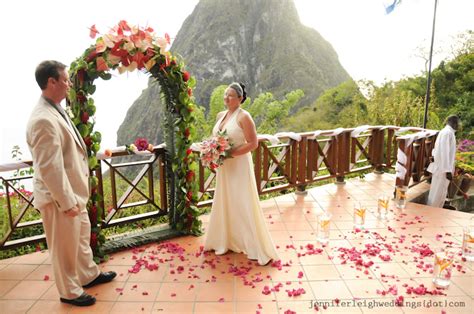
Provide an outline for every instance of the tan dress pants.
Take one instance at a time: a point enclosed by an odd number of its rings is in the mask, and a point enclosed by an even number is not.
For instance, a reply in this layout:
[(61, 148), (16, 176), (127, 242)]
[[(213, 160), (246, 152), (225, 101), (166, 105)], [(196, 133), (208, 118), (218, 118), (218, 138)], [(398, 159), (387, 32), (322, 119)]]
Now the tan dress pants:
[(87, 211), (86, 209), (82, 209), (80, 214), (75, 217), (69, 217), (63, 212), (59, 211), (55, 204), (51, 203), (40, 209), (47, 241), (49, 253), (51, 258), (55, 281), (60, 297), (68, 299), (73, 299), (79, 297), (84, 291), (82, 286), (87, 284), (94, 280), (100, 273), (99, 268), (93, 260), (93, 255), (90, 245), (90, 237), (91, 227)]

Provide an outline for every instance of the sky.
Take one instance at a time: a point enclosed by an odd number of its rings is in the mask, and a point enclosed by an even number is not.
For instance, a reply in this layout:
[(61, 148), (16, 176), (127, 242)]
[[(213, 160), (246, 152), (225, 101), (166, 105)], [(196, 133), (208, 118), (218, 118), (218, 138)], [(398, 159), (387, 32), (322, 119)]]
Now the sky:
[[(153, 27), (158, 35), (170, 34), (174, 38), (186, 17), (191, 13), (199, 0), (143, 0), (135, 1), (113, 0), (83, 0), (79, 1), (44, 0), (40, 1), (4, 1), (0, 6), (0, 26), (2, 30), (0, 57), (2, 74), (0, 80), (2, 98), (0, 116), (0, 164), (10, 162), (12, 145), (19, 145), (25, 159), (31, 158), (25, 142), (26, 125), (31, 111), (41, 94), (34, 78), (34, 70), (37, 64), (46, 59), (56, 59), (68, 65), (95, 41), (89, 37), (88, 28), (94, 24), (100, 32), (105, 32), (123, 19), (132, 24)], [(431, 36), (434, 0), (405, 0), (390, 14), (385, 14), (384, 4), (390, 0), (294, 0), (302, 24), (317, 30), (335, 49), (343, 66), (354, 80), (368, 79), (380, 84), (387, 80), (398, 80), (403, 77), (422, 73), (425, 68), (425, 61), (419, 55), (428, 53)], [(109, 81), (96, 80), (97, 90), (93, 97), (97, 106), (96, 127), (103, 135), (102, 149), (116, 147), (116, 133), (124, 118), (129, 107), (147, 85), (147, 77), (144, 73), (134, 72), (115, 76)], [(469, 29), (474, 29), (474, 0), (439, 0), (436, 24), (434, 66), (451, 54), (452, 37)]]

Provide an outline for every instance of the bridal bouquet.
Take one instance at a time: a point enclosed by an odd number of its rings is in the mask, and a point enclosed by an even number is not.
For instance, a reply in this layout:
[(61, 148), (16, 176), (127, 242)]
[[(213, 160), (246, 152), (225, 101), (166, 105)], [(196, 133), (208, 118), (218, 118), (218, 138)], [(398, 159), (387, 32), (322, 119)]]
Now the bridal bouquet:
[(226, 131), (216, 133), (218, 135), (203, 141), (200, 145), (200, 158), (203, 166), (208, 167), (212, 170), (216, 169), (222, 164), (225, 159), (230, 157), (230, 150), (232, 146), (227, 135)]

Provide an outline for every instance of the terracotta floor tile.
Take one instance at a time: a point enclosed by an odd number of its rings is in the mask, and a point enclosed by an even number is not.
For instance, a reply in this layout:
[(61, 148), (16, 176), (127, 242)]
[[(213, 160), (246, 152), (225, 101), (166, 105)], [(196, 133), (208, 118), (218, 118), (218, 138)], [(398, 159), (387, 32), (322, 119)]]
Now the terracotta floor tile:
[[(274, 282), (272, 286), (277, 286), (280, 284), (282, 285), (275, 293), (278, 302), (285, 301), (296, 301), (311, 300), (315, 299), (312, 289), (309, 283), (304, 281), (302, 282), (295, 281), (291, 282)], [(299, 294), (295, 295), (290, 293), (298, 293), (298, 289), (303, 289), (304, 293)]]
[(396, 306), (393, 302), (393, 300), (379, 299), (365, 299), (366, 303), (360, 307), (363, 313), (380, 313), (382, 310), (384, 314), (385, 313), (395, 314), (400, 313), (400, 314), (405, 312), (404, 311), (402, 307), (400, 307)]
[(288, 232), (290, 236), (290, 238), (294, 241), (302, 241), (306, 240), (309, 241), (314, 240), (316, 239), (316, 235), (315, 231), (311, 230), (301, 231), (289, 230)]
[(27, 280), (43, 280), (47, 278), (48, 278), (48, 280), (54, 281), (54, 275), (53, 270), (51, 265), (40, 265), (24, 279)]
[(158, 270), (153, 270), (151, 271), (147, 269), (142, 269), (137, 273), (129, 273), (127, 277), (128, 277), (128, 282), (162, 282), (168, 267), (164, 266), (159, 266)]
[(48, 251), (39, 251), (41, 252), (37, 252), (17, 257), (19, 258), (15, 260), (14, 259), (13, 264), (27, 264), (38, 265), (43, 263), (48, 259), (49, 255)]
[(322, 253), (318, 254), (307, 254), (303, 256), (300, 256), (299, 259), (301, 265), (332, 265), (333, 263), (332, 258), (331, 260), (325, 250)]
[(281, 271), (274, 272), (270, 275), (273, 281), (295, 281), (302, 280), (298, 278), (299, 273), (303, 271), (303, 277), (305, 273), (303, 267), (298, 265), (294, 265), (290, 267), (283, 267)]
[(278, 313), (277, 305), (276, 302), (235, 302), (234, 304), (235, 308), (234, 309), (234, 313), (257, 313), (258, 310), (259, 312), (260, 313), (264, 314), (271, 313)]
[(469, 296), (474, 297), (474, 278), (472, 277), (452, 277), (451, 280), (454, 284), (462, 290)]
[(155, 302), (152, 311), (152, 313), (157, 313), (155, 312), (162, 313), (192, 313), (194, 308), (194, 302)]
[(25, 265), (11, 264), (6, 267), (0, 270), (0, 280), (22, 280), (25, 278), (39, 266), (35, 265)]
[[(456, 284), (450, 284), (449, 288), (439, 290), (441, 291), (449, 297), (456, 296), (467, 296), (466, 292), (465, 292), (459, 288)], [(422, 284), (430, 290), (432, 290), (436, 289), (436, 287), (433, 283), (431, 278), (416, 278), (414, 279), (418, 282), (416, 283)], [(474, 285), (474, 280), (473, 283)]]
[(192, 283), (172, 283), (164, 282), (161, 286), (155, 300), (157, 302), (195, 302), (198, 284)]
[(108, 261), (103, 263), (104, 267), (106, 266), (112, 268), (113, 265), (132, 265), (132, 266), (136, 264), (136, 259), (141, 257), (142, 253), (133, 254), (131, 250), (127, 250), (129, 251), (124, 251), (112, 254), (109, 260)]
[(234, 298), (234, 282), (218, 282), (212, 283), (200, 283), (197, 287), (196, 301), (200, 302), (204, 301), (205, 302), (217, 302), (222, 299), (226, 302), (231, 302)]
[(50, 281), (30, 281), (24, 280), (18, 284), (2, 297), (5, 299), (15, 299), (19, 300), (32, 299), (38, 299), (55, 283)]
[(220, 314), (227, 313), (232, 313), (234, 308), (234, 303), (232, 302), (196, 302), (195, 305), (194, 309), (194, 313), (222, 313)]
[(313, 281), (309, 282), (315, 297), (314, 299), (320, 300), (325, 299), (351, 299), (352, 295), (349, 290), (345, 284), (343, 280), (331, 280), (327, 281)]
[(0, 259), (0, 264), (3, 265), (7, 265), (12, 263), (19, 258), (18, 255), (17, 257), (13, 257), (5, 259)]
[(147, 283), (143, 282), (139, 283), (132, 283), (128, 282), (124, 287), (121, 296), (120, 294), (116, 302), (125, 302), (129, 301), (140, 302), (153, 302), (157, 296), (161, 283)]
[(153, 306), (153, 302), (116, 302), (113, 306), (109, 313), (111, 314), (118, 313), (123, 313), (127, 314), (134, 313), (150, 313), (152, 310)]
[(59, 300), (56, 301), (40, 300), (35, 303), (34, 304), (27, 313), (36, 314), (46, 314), (57, 313), (61, 314), (64, 313), (68, 313), (72, 310), (72, 305), (60, 302)]
[(111, 310), (115, 303), (113, 302), (109, 302), (97, 301), (93, 306), (83, 307), (75, 307), (74, 305), (68, 313), (73, 314), (83, 313), (86, 314), (93, 313), (95, 314), (110, 313)]
[(267, 224), (268, 230), (275, 231), (286, 231), (286, 227), (284, 223), (282, 222), (274, 221), (272, 220), (271, 222), (267, 222)]
[(284, 222), (285, 225), (287, 230), (290, 231), (312, 231), (313, 229), (310, 224), (306, 221), (299, 221), (297, 222)]
[[(261, 282), (253, 283), (253, 285), (246, 285), (240, 281), (235, 282), (235, 301), (240, 302), (254, 301), (257, 302), (271, 302), (276, 299), (275, 292), (270, 290), (274, 287), (274, 284), (270, 282)], [(267, 294), (261, 293), (268, 290), (270, 292)]]
[(373, 267), (373, 266), (369, 268), (361, 267), (357, 267), (351, 263), (352, 264), (335, 265), (335, 266), (339, 273), (341, 278), (345, 280), (366, 279), (372, 279), (368, 277), (375, 277), (375, 276), (372, 271)]
[(40, 298), (42, 300), (59, 300), (60, 296), (56, 286), (54, 282), (53, 283), (48, 289)]
[(372, 272), (376, 277), (380, 279), (381, 278), (394, 276), (398, 278), (409, 278), (410, 276), (406, 270), (398, 263), (393, 262), (395, 263), (379, 263), (375, 264), (371, 267), (370, 268)]
[(381, 283), (377, 280), (346, 280), (345, 282), (354, 298), (380, 298), (381, 296), (377, 294), (377, 290), (383, 290), (384, 288)]
[(94, 287), (86, 289), (85, 290), (87, 293), (95, 297), (96, 297), (97, 301), (116, 301), (120, 295), (120, 293), (125, 294), (124, 286), (125, 282), (113, 281), (106, 284), (98, 285)]
[(304, 272), (306, 276), (306, 277), (309, 281), (322, 280), (336, 280), (341, 279), (341, 277), (338, 271), (334, 265), (316, 265), (318, 266), (310, 265), (305, 265), (304, 268)]
[(31, 307), (34, 304), (35, 300), (0, 300), (0, 313), (11, 314), (15, 314), (26, 313)]
[(0, 298), (7, 293), (21, 281), (13, 280), (0, 280)]
[(417, 263), (413, 263), (411, 262), (409, 263), (399, 263), (400, 266), (408, 273), (410, 277), (418, 278), (419, 277), (427, 277), (431, 278), (432, 276), (429, 271), (431, 269), (426, 269), (426, 271), (417, 267)]

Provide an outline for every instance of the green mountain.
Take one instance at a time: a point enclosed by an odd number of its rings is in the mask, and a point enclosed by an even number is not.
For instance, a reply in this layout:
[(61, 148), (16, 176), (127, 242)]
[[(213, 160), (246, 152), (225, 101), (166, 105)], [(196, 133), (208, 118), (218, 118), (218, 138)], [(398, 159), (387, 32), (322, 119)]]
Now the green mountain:
[[(333, 48), (317, 31), (301, 24), (293, 0), (201, 0), (196, 6), (193, 12), (184, 22), (171, 48), (172, 53), (181, 55), (184, 59), (187, 70), (198, 80), (194, 94), (196, 103), (207, 108), (212, 90), (220, 85), (236, 81), (244, 83), (248, 89), (249, 97), (254, 98), (262, 92), (271, 92), (277, 97), (281, 97), (290, 91), (300, 88), (306, 93), (298, 107), (312, 104), (323, 91), (350, 79), (350, 77), (341, 65)], [(137, 136), (145, 136), (153, 143), (161, 143), (163, 139), (160, 129), (162, 107), (159, 95), (159, 86), (152, 81), (130, 108), (124, 121), (118, 131), (118, 145), (132, 142)]]

